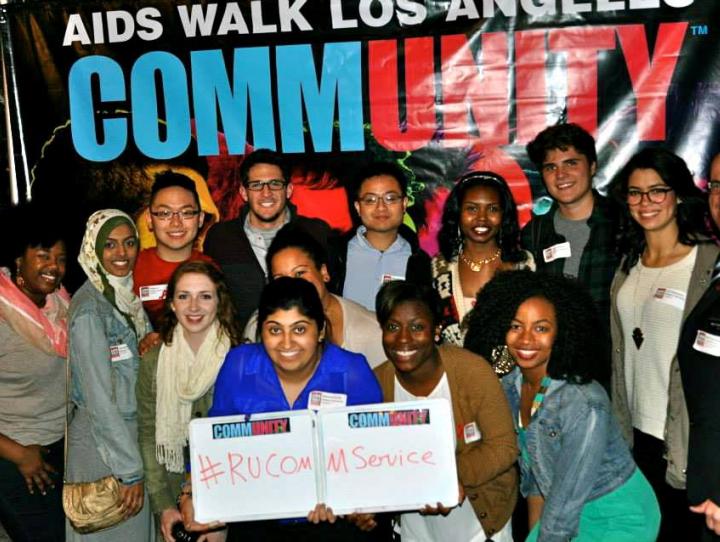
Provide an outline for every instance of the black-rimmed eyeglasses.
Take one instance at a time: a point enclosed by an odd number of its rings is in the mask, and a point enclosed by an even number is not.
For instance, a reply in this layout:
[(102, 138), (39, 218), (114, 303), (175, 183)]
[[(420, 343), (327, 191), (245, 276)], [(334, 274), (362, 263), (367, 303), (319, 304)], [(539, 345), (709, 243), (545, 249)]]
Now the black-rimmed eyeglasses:
[(278, 191), (282, 190), (287, 186), (287, 182), (281, 179), (271, 179), (273, 180), (259, 181), (248, 181), (245, 185), (246, 189), (252, 191), (262, 191), (266, 185), (270, 190), (274, 191)]
[(182, 220), (191, 220), (195, 217), (199, 215), (200, 211), (195, 209), (185, 209), (178, 211), (173, 211), (166, 209), (162, 209), (157, 211), (150, 211), (150, 214), (154, 217), (162, 221), (168, 221), (176, 216)]

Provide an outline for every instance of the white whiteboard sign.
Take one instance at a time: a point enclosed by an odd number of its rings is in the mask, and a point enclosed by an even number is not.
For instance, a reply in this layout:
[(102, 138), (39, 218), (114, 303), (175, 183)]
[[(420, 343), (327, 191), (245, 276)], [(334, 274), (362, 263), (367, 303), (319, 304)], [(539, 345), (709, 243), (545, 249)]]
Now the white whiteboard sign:
[(306, 516), (318, 502), (325, 502), (338, 514), (362, 511), (416, 510), (427, 504), (457, 505), (458, 490), (451, 409), (446, 399), (418, 401), (326, 409), (316, 413), (308, 410), (255, 415), (197, 419), (190, 423), (190, 437), (193, 496), (196, 518), (199, 522), (220, 521), (229, 522)]
[(314, 413), (308, 410), (254, 415), (248, 421), (245, 416), (234, 416), (198, 419), (190, 423), (190, 437), (193, 501), (197, 521), (239, 521), (306, 516), (317, 504), (316, 477), (316, 455), (314, 433)]
[(326, 501), (336, 514), (401, 510), (417, 510), (428, 504), (434, 506), (439, 502), (448, 507), (458, 504), (458, 480), (456, 468), (451, 409), (448, 400), (442, 399), (412, 402), (390, 403), (320, 411), (322, 444), (325, 456), (325, 481)]

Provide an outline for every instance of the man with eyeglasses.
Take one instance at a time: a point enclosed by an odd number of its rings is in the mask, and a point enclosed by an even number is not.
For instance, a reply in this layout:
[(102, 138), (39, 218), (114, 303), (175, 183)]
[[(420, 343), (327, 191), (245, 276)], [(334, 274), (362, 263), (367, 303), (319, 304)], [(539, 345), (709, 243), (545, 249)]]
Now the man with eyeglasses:
[(199, 197), (194, 181), (183, 174), (169, 170), (156, 174), (151, 193), (147, 219), (148, 227), (155, 237), (157, 246), (140, 251), (134, 271), (134, 287), (155, 329), (159, 326), (159, 318), (163, 311), (168, 282), (175, 269), (183, 262), (198, 259), (212, 262), (211, 258), (194, 248), (194, 244), (204, 220), (204, 214), (201, 210)]
[(242, 327), (258, 305), (260, 294), (266, 282), (266, 256), (268, 248), (278, 231), (286, 224), (292, 222), (309, 233), (326, 248), (331, 231), (330, 227), (320, 219), (299, 216), (295, 207), (289, 200), (294, 189), (290, 181), (290, 172), (285, 161), (281, 155), (269, 149), (257, 149), (245, 157), (240, 168), (240, 193), (245, 202), (239, 218), (216, 224), (208, 231), (203, 250), (219, 264), (225, 276)]
[(383, 283), (393, 280), (406, 280), (430, 285), (431, 281), (430, 258), (419, 246), (416, 234), (402, 222), (408, 204), (407, 191), (407, 178), (403, 170), (393, 162), (377, 162), (369, 165), (360, 171), (354, 187), (354, 207), (361, 223), (355, 230), (341, 238), (334, 252), (336, 260), (331, 270), (331, 291), (364, 306), (371, 311), (375, 311), (375, 297)]

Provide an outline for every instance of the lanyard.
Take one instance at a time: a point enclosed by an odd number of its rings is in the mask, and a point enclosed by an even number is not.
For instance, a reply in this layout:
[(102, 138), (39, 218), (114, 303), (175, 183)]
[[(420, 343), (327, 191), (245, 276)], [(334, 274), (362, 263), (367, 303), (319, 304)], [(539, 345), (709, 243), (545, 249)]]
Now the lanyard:
[[(540, 387), (537, 392), (533, 401), (530, 412), (530, 423), (534, 419), (543, 404), (546, 392), (551, 382), (550, 376), (546, 376), (542, 379)], [(527, 449), (526, 428), (522, 425), (522, 421), (520, 409), (518, 411), (518, 430), (519, 444), (522, 458), (529, 467), (531, 466), (531, 460)]]

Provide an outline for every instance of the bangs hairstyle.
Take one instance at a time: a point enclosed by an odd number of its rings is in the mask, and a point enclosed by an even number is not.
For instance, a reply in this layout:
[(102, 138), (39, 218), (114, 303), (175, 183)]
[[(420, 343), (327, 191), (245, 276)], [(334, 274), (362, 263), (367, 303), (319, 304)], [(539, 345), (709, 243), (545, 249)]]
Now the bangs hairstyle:
[(622, 268), (626, 273), (636, 264), (646, 245), (644, 230), (630, 215), (627, 197), (629, 179), (633, 172), (639, 169), (651, 169), (673, 190), (677, 203), (676, 218), (678, 229), (678, 239), (683, 245), (692, 246), (702, 242), (710, 242), (710, 232), (706, 219), (708, 212), (707, 195), (695, 185), (693, 177), (684, 160), (675, 154), (664, 148), (646, 148), (635, 154), (612, 181), (610, 192), (622, 208), (619, 232), (619, 249), (626, 257)]
[(378, 292), (375, 303), (376, 315), (378, 321), (381, 327), (384, 327), (391, 315), (393, 310), (399, 305), (406, 302), (414, 302), (423, 305), (427, 310), (431, 318), (433, 326), (437, 325), (440, 316), (437, 310), (440, 302), (439, 296), (435, 290), (426, 285), (421, 285), (402, 280), (386, 282)]
[[(54, 210), (49, 206), (34, 204), (29, 204), (2, 210), (0, 223), (5, 234), (0, 251), (0, 266), (7, 267), (14, 275), (16, 268), (15, 260), (24, 255), (28, 248), (38, 248), (49, 249), (59, 242), (64, 242), (67, 251), (66, 234), (63, 227), (65, 220)], [(73, 259), (68, 256), (68, 262)]]
[(221, 328), (228, 336), (233, 346), (242, 343), (242, 330), (238, 327), (236, 314), (230, 293), (222, 272), (211, 263), (200, 260), (192, 260), (184, 262), (178, 266), (170, 278), (167, 289), (167, 293), (164, 303), (164, 310), (160, 320), (159, 333), (162, 340), (167, 346), (171, 343), (174, 330), (178, 322), (176, 315), (171, 306), (176, 290), (178, 282), (183, 275), (194, 273), (207, 276), (215, 286), (218, 300), (217, 313), (216, 317)]
[(461, 207), (466, 194), (471, 189), (479, 186), (492, 188), (498, 193), (503, 213), (499, 232), (497, 238), (497, 243), (501, 251), (501, 259), (505, 262), (519, 262), (527, 260), (527, 254), (520, 248), (520, 232), (516, 205), (509, 187), (503, 177), (492, 172), (480, 171), (468, 173), (460, 177), (447, 198), (443, 211), (442, 225), (438, 235), (439, 248), (444, 258), (448, 261), (452, 260), (458, 254), (463, 242), (463, 238), (460, 232), (460, 221)]
[(327, 266), (328, 260), (327, 252), (320, 243), (305, 230), (291, 223), (282, 227), (278, 232), (269, 246), (266, 258), (267, 269), (271, 270), (271, 263), (274, 257), (283, 250), (290, 248), (295, 248), (306, 254), (313, 262), (319, 271), (323, 265)]
[(531, 160), (541, 173), (548, 152), (557, 149), (567, 151), (570, 146), (574, 147), (577, 152), (587, 158), (589, 165), (597, 162), (597, 153), (593, 136), (577, 124), (571, 123), (562, 123), (547, 128), (539, 133), (534, 140), (527, 144), (526, 150)]
[(580, 282), (558, 275), (551, 275), (523, 270), (499, 272), (477, 295), (476, 309), (471, 311), (466, 320), (467, 332), (464, 347), (488, 360), (492, 359), (492, 349), (506, 344), (506, 335), (520, 305), (528, 299), (536, 297), (545, 299), (554, 306), (557, 326), (557, 332), (546, 372), (551, 378), (582, 384), (595, 380), (606, 382), (608, 369), (603, 355), (606, 350), (602, 333), (597, 333), (601, 326), (596, 307), (586, 288)]
[(170, 170), (165, 170), (155, 175), (154, 182), (151, 189), (150, 202), (151, 207), (159, 191), (167, 188), (176, 187), (181, 188), (191, 193), (193, 197), (196, 206), (201, 210), (200, 201), (195, 182), (186, 175)]
[(316, 289), (311, 283), (303, 279), (287, 277), (280, 277), (266, 284), (263, 290), (259, 301), (257, 325), (258, 335), (260, 337), (262, 328), (269, 316), (279, 310), (289, 310), (296, 309), (304, 316), (314, 321), (317, 325), (319, 333), (323, 331), (325, 324), (325, 317), (322, 304)]
[(283, 181), (290, 182), (290, 170), (288, 165), (282, 155), (273, 150), (262, 148), (254, 151), (247, 155), (243, 160), (240, 166), (240, 176), (242, 184), (246, 186), (249, 181), (249, 172), (252, 167), (259, 164), (267, 164), (275, 166), (281, 170)]

